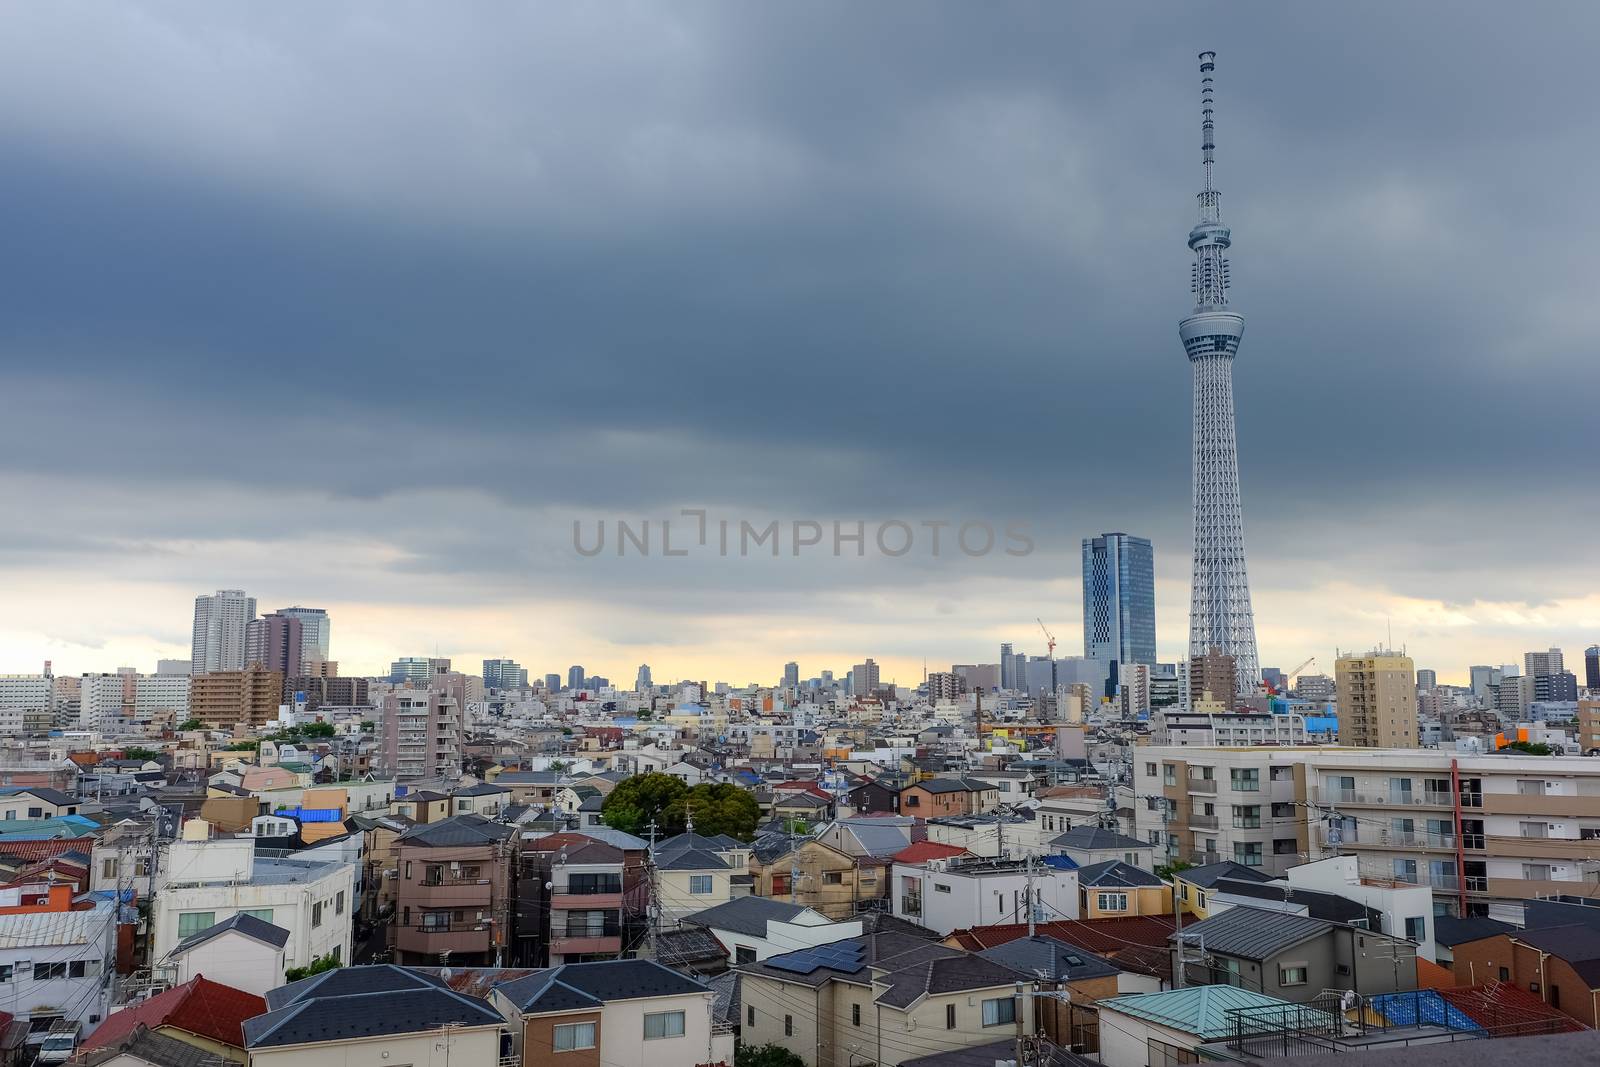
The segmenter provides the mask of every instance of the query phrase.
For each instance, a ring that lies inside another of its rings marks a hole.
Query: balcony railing
[[[560,895],[586,896],[597,895],[617,895],[623,892],[622,884],[619,880],[611,884],[572,884],[568,885],[556,884],[551,892]]]
[[[921,908],[921,901],[920,897],[913,897],[903,896],[900,901],[902,914],[910,916],[915,916],[920,917],[922,913]]]
[[[1217,790],[1217,781],[1214,779],[1190,778],[1187,783],[1188,791],[1207,794],[1215,794]]]
[[[580,924],[568,924],[563,927],[555,927],[552,933],[554,937],[569,938],[587,938],[620,937],[622,932],[621,923],[605,923],[600,925]]]
[[[1193,814],[1189,816],[1188,821],[1191,826],[1214,830],[1219,828],[1219,818],[1214,815]]]

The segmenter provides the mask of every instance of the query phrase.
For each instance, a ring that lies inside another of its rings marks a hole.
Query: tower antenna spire
[[[1215,51],[1200,52],[1200,68],[1202,76],[1202,126],[1203,136],[1202,149],[1205,180],[1204,189],[1209,192],[1213,187],[1213,170],[1215,146],[1213,112],[1213,74],[1215,67]]]

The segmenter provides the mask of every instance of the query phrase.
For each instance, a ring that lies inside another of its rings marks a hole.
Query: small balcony
[[[1215,830],[1219,828],[1219,818],[1214,815],[1192,814],[1188,817],[1188,824],[1192,827],[1204,829]]]
[[[616,910],[622,908],[624,898],[620,878],[614,881],[587,883],[579,881],[555,884],[551,892],[551,910],[558,911]]]
[[[425,877],[419,881],[400,884],[399,895],[404,904],[422,908],[445,907],[478,910],[489,908],[493,897],[493,887],[489,878],[452,877],[447,873],[444,877],[433,879]]]
[[[551,954],[568,955],[606,953],[620,953],[622,949],[621,926],[616,923],[606,923],[602,925],[579,925],[557,926],[551,931],[550,950]]]
[[[446,952],[461,954],[484,953],[492,950],[494,938],[492,924],[486,920],[481,922],[471,921],[424,925],[397,925],[395,933],[395,946],[399,951],[435,955]]]
[[[1217,794],[1217,779],[1191,778],[1187,782],[1188,792],[1212,795]]]

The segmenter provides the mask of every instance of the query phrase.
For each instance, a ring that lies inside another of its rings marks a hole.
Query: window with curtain
[[[595,1048],[595,1024],[591,1022],[582,1023],[564,1024],[555,1026],[553,1047],[555,1052],[561,1052]]]
[[[710,895],[713,890],[713,875],[691,875],[689,881],[691,894],[698,895]]]
[[[1016,1022],[1016,1007],[1015,1000],[1010,997],[1003,997],[983,1001],[982,1007],[983,1013],[983,1023],[984,1027],[1012,1024]]]
[[[178,938],[181,940],[208,928],[215,924],[215,912],[211,911],[197,912],[180,913],[178,920]]]
[[[644,1016],[644,1040],[652,1040],[684,1036],[685,1014],[682,1010],[672,1012],[651,1013]]]

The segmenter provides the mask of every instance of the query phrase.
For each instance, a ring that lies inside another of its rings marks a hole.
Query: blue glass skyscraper
[[[1110,533],[1083,540],[1083,597],[1085,656],[1107,665],[1108,695],[1114,695],[1119,682],[1119,668],[1122,663],[1156,664],[1155,609],[1152,544],[1149,540],[1120,533]]]

